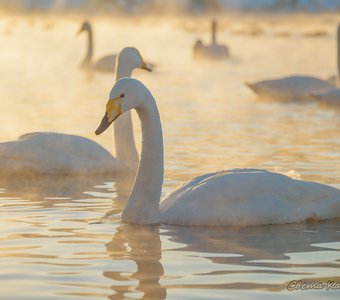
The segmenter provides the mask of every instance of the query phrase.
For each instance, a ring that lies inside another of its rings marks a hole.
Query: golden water
[[[123,209],[130,188],[123,178],[102,177],[50,178],[24,178],[20,175],[0,179],[0,299],[241,299],[315,299],[338,298],[340,290],[287,291],[287,285],[292,280],[315,281],[340,280],[339,273],[339,220],[318,223],[246,228],[189,228],[166,226],[147,227],[122,225],[116,215]],[[158,65],[154,73],[136,71],[134,75],[145,83],[154,94],[161,114],[165,144],[165,176],[164,193],[196,175],[220,169],[239,167],[264,168],[301,177],[340,187],[340,110],[333,107],[321,107],[315,104],[289,104],[258,101],[242,82],[295,73],[313,74],[325,78],[336,73],[335,16],[285,17],[224,17],[218,39],[229,44],[233,57],[230,61],[217,63],[195,62],[191,59],[191,46],[199,35],[208,40],[208,21],[203,19],[136,19],[132,20],[101,18],[94,19],[95,33],[95,57],[117,51],[125,46],[136,46],[146,59]],[[95,74],[91,80],[77,68],[84,54],[84,36],[74,36],[80,25],[81,18],[66,16],[2,16],[0,23],[0,107],[1,141],[13,140],[23,133],[35,131],[55,131],[82,135],[93,139],[112,151],[112,138],[110,130],[99,138],[93,134],[100,120],[115,76],[106,74]],[[254,27],[264,31],[258,35],[247,33]],[[140,138],[139,122],[135,117],[136,137]]]

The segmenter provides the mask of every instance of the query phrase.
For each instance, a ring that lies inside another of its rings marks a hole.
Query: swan
[[[199,39],[195,42],[193,50],[193,54],[195,59],[210,59],[215,60],[227,58],[230,56],[229,50],[227,46],[219,44],[217,44],[216,37],[217,25],[217,21],[213,19],[212,24],[212,40],[211,44],[207,45],[203,44],[202,40]]]
[[[300,75],[295,75],[286,77],[269,80],[259,81],[260,82],[250,83],[246,82],[246,85],[255,93],[261,98],[266,98],[270,100],[287,101],[287,102],[294,101],[305,101],[312,100],[310,95],[321,90],[325,90],[334,87],[328,81],[320,79],[315,77]]]
[[[340,216],[340,190],[333,187],[313,182],[295,180],[283,175],[256,169],[236,169],[206,174],[195,178],[169,194],[160,202],[164,173],[162,128],[159,114],[155,100],[150,92],[140,81],[130,78],[123,78],[116,82],[110,93],[110,99],[107,103],[105,113],[99,126],[95,132],[98,135],[105,131],[116,118],[127,111],[135,108],[141,121],[142,135],[142,149],[140,163],[132,190],[125,208],[122,213],[121,218],[123,222],[143,224],[163,223],[177,225],[199,225],[244,226],[264,224],[277,224],[304,221],[310,218],[318,219],[334,218]]]
[[[115,69],[116,57],[117,59],[117,54],[113,54],[104,56],[95,62],[93,63],[92,61],[94,49],[93,51],[93,33],[91,24],[87,21],[84,21],[78,33],[79,34],[83,32],[87,32],[88,41],[87,52],[84,59],[80,65],[81,68],[86,69],[91,69],[100,72],[108,72],[113,73]]]
[[[0,143],[0,174],[14,174],[21,173],[44,174],[81,174],[110,173],[123,170],[129,170],[136,171],[138,166],[138,156],[134,141],[131,117],[130,113],[126,113],[115,125],[114,130],[114,135],[116,151],[116,157],[114,157],[104,148],[95,142],[87,138],[79,136],[52,132],[39,132],[24,134],[14,141]],[[117,79],[131,76],[132,71],[136,68],[144,69],[151,71],[145,63],[142,57],[137,49],[132,47],[126,47],[119,53],[116,74]]]
[[[338,25],[337,32],[337,46],[338,74],[337,76],[333,76],[327,80],[324,80],[316,77],[304,75],[296,75],[251,83],[247,82],[245,84],[257,95],[262,98],[269,98],[270,100],[291,101],[305,101],[316,100],[312,95],[325,90],[331,89],[338,85],[340,73],[340,25]]]

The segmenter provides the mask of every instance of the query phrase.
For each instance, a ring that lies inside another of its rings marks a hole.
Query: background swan
[[[108,151],[94,141],[80,136],[49,132],[41,132],[29,133],[21,136],[15,141],[0,143],[0,174],[22,173],[47,174],[77,174],[100,173],[110,173],[127,169],[135,171],[138,165],[138,156],[134,141],[132,127],[131,114],[127,112],[115,126],[115,140],[116,154],[117,158],[113,157]],[[131,76],[132,71],[136,68],[141,68],[151,71],[146,65],[138,50],[132,47],[127,47],[122,50],[118,56],[117,73],[117,79]]]
[[[113,73],[115,69],[117,54],[113,54],[104,56],[95,62],[92,62],[93,55],[94,51],[93,40],[93,32],[91,24],[87,21],[84,21],[78,33],[79,34],[86,31],[88,40],[87,47],[87,51],[85,57],[80,66],[82,68],[86,69],[90,69],[101,72],[108,72]]]
[[[312,100],[311,95],[312,94],[321,90],[326,89],[333,87],[328,81],[324,80],[314,77],[299,75],[294,75],[296,76],[291,76],[269,80],[266,80],[253,83],[245,83],[249,88],[261,98],[266,98],[270,100],[287,101],[305,101]]]
[[[316,100],[311,95],[315,94],[324,90],[330,89],[338,85],[340,73],[340,25],[338,25],[337,32],[337,54],[338,74],[326,80],[311,76],[303,75],[295,75],[269,80],[267,80],[251,83],[246,82],[246,85],[257,95],[262,98],[267,98],[271,100],[290,101],[301,101]]]
[[[197,59],[221,59],[228,58],[230,55],[229,50],[227,46],[221,44],[217,44],[216,31],[217,33],[217,21],[213,19],[211,26],[212,39],[211,44],[205,45],[203,43],[199,38],[195,43],[193,50],[194,58]]]
[[[141,82],[130,78],[123,78],[117,82],[111,91],[105,114],[95,134],[101,134],[121,114],[135,107],[141,121],[143,142],[140,162],[134,185],[126,206],[122,214],[122,221],[141,224],[162,223],[178,225],[231,225],[240,226],[266,224],[276,224],[302,221],[309,218],[320,219],[338,217],[340,213],[340,190],[329,186],[317,183],[297,180],[292,179],[286,176],[256,169],[238,169],[207,174],[197,177],[166,196],[160,204],[164,172],[163,168],[163,142],[160,118],[156,103],[151,93]]]

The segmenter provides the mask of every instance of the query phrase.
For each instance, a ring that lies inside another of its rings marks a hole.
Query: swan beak
[[[150,65],[146,63],[142,60],[142,64],[141,68],[150,72],[152,72],[152,67]]]
[[[121,101],[120,97],[116,97],[118,98],[110,99],[108,102],[106,106],[106,111],[104,116],[99,126],[95,132],[97,136],[98,135],[99,135],[105,131],[115,119],[119,118],[118,117],[121,113]]]

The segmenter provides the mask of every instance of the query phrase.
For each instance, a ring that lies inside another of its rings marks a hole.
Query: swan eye
[[[124,92],[123,94],[120,95],[120,98],[124,98],[125,96]]]

